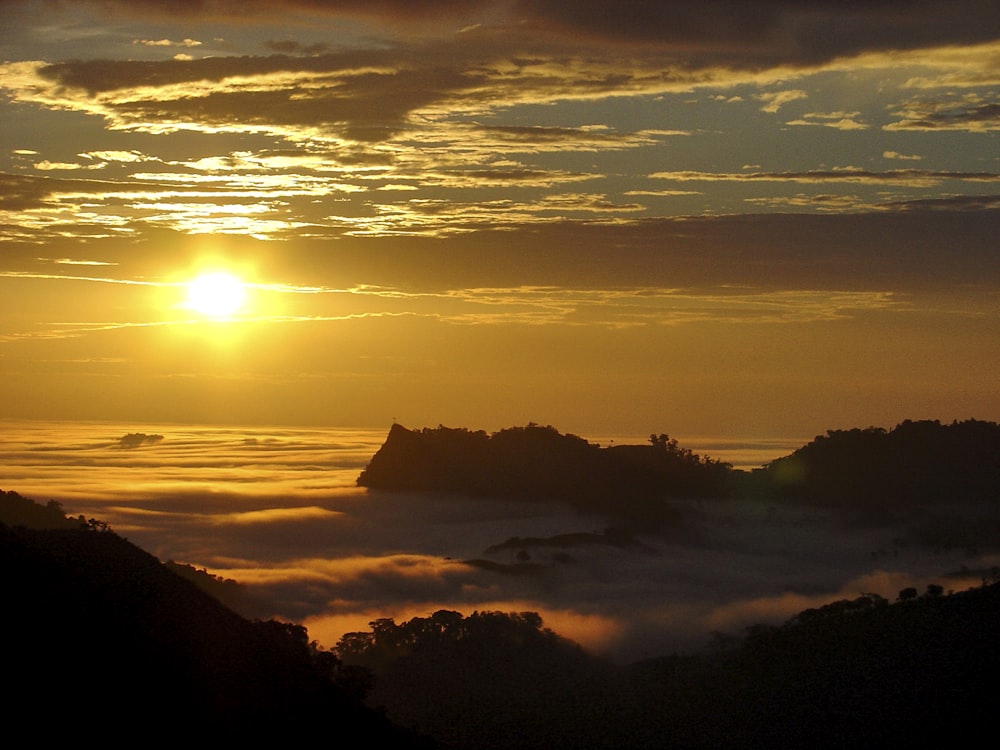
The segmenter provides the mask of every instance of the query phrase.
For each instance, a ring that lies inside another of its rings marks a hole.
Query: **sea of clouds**
[[[211,427],[25,422],[5,424],[0,436],[0,489],[13,490],[38,502],[58,501],[68,515],[95,518],[158,558],[188,564],[245,585],[257,605],[256,616],[285,618],[306,625],[312,638],[331,648],[344,632],[367,629],[370,621],[388,616],[399,621],[447,608],[468,614],[476,610],[538,611],[546,626],[592,650],[623,661],[704,647],[718,634],[737,635],[752,623],[781,623],[803,609],[872,592],[893,600],[901,588],[937,583],[957,591],[983,582],[974,572],[1000,564],[998,558],[959,550],[945,553],[906,543],[901,530],[890,524],[850,526],[828,514],[763,502],[677,501],[682,521],[667,531],[620,540],[604,535],[605,521],[558,505],[441,495],[370,492],[356,486],[357,476],[385,438],[387,430]],[[746,468],[791,452],[800,442],[703,439],[683,446]],[[584,533],[586,542],[553,544],[552,536]]]

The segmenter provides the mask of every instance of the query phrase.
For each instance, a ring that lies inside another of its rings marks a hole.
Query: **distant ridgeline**
[[[971,420],[943,425],[937,421],[906,421],[891,430],[876,427],[828,432],[791,454],[750,473],[733,469],[729,464],[697,455],[664,434],[651,436],[649,444],[600,447],[574,435],[563,435],[551,426],[514,427],[494,433],[442,427],[410,430],[394,423],[385,442],[358,477],[357,485],[377,490],[418,492],[433,491],[506,498],[562,500],[585,510],[623,512],[632,518],[663,512],[657,501],[667,498],[761,496],[840,507],[864,507],[947,501],[991,502],[1000,499],[1000,424]]]
[[[634,520],[661,520],[666,509],[654,501],[669,497],[711,497],[725,495],[732,470],[728,464],[698,456],[664,435],[652,436],[649,445],[625,445],[603,448],[574,435],[562,435],[554,427],[532,424],[492,433],[442,427],[412,431],[394,423],[385,442],[356,480],[359,486],[381,490],[418,492],[431,491],[528,500],[563,500],[583,510],[623,514]]]
[[[859,508],[968,503],[987,503],[996,507],[1000,498],[1000,425],[992,422],[969,420],[943,425],[937,421],[915,421],[905,420],[889,431],[874,427],[828,432],[788,456],[773,461],[762,472],[766,480],[765,486],[779,496],[821,505],[852,506]]]

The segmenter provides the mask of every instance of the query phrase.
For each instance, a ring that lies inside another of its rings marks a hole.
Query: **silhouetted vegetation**
[[[34,529],[64,529],[79,528],[88,524],[82,517],[75,519],[67,518],[60,503],[51,500],[44,506],[20,495],[14,491],[0,491],[0,523]]]
[[[602,514],[621,524],[646,527],[677,521],[676,512],[662,501],[677,497],[709,497],[727,494],[730,466],[683,449],[666,435],[651,436],[650,445],[601,447],[574,435],[563,435],[552,427],[534,425],[504,429],[491,435],[484,432],[441,427],[413,432],[397,424],[392,426],[386,440],[357,480],[359,486],[389,491],[433,491],[528,500],[558,500],[582,510]]]
[[[893,604],[869,594],[803,612],[781,627],[754,626],[740,639],[723,645],[715,655],[655,660],[634,667],[643,678],[637,693],[658,698],[641,713],[656,717],[655,705],[683,707],[677,744],[683,747],[768,747],[772,748],[944,746],[992,732],[991,707],[1000,695],[1000,651],[993,635],[1000,620],[1000,586],[994,584],[944,597],[937,589]],[[668,721],[657,729],[672,732],[678,725]]]
[[[60,503],[53,500],[42,506],[14,491],[0,491],[0,523],[32,529],[89,529],[95,531],[110,531],[108,524],[95,518],[86,519],[83,515],[71,518],[66,516]]]
[[[678,508],[664,501],[677,498],[756,498],[820,506],[877,519],[901,510],[978,506],[995,512],[1000,506],[1000,424],[974,420],[950,423],[906,420],[891,430],[875,428],[830,431],[790,454],[752,472],[736,471],[729,464],[693,453],[665,434],[651,435],[648,444],[600,446],[534,423],[493,433],[441,427],[414,431],[393,424],[385,442],[356,480],[359,486],[388,491],[436,491],[481,496],[565,502],[580,510],[600,514],[624,531],[677,525],[681,520]],[[1000,522],[991,517],[971,528],[959,518],[927,517],[913,531],[914,539],[923,544],[945,547],[985,548],[1000,541]]]
[[[781,626],[753,626],[740,636],[717,635],[702,653],[667,656],[621,667],[596,659],[544,628],[537,613],[477,612],[468,617],[446,610],[399,624],[390,619],[371,622],[371,632],[346,634],[335,650],[346,663],[362,665],[374,673],[373,704],[384,706],[389,717],[407,726],[420,727],[447,748],[650,748],[838,748],[946,745],[992,731],[992,710],[1000,694],[1000,650],[994,636],[1000,621],[1000,583],[947,596],[934,584],[920,597],[903,591],[897,604],[872,593],[804,611]]]
[[[335,649],[346,664],[356,664],[371,670],[375,677],[370,702],[384,707],[395,722],[419,728],[447,748],[512,748],[601,747],[600,734],[607,731],[608,710],[617,706],[620,694],[614,678],[617,668],[584,652],[579,646],[545,628],[538,613],[473,612],[468,618],[455,611],[441,610],[425,618],[414,618],[399,625],[389,618],[371,622],[371,631],[345,634]]]
[[[896,508],[931,504],[943,506],[959,502],[988,502],[995,505],[1000,497],[1000,424],[970,419],[945,425],[937,421],[905,421],[891,430],[875,428],[829,431],[788,456],[771,462],[763,472],[769,489],[778,496],[810,503],[862,509]]]

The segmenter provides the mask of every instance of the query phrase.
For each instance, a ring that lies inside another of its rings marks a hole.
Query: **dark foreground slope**
[[[833,603],[817,610],[807,610],[781,627],[755,626],[738,643],[720,644],[716,653],[692,658],[663,658],[635,666],[635,747],[654,747],[665,737],[673,737],[673,746],[689,748],[808,748],[947,747],[996,742],[995,707],[1000,699],[1000,647],[995,636],[1000,623],[1000,583],[945,596],[932,586],[926,595],[892,603],[870,595]]]
[[[40,739],[81,737],[94,729],[116,741],[143,744],[169,739],[219,737],[238,740],[329,738],[331,742],[361,733],[377,745],[381,739],[395,746],[414,746],[410,736],[397,730],[338,681],[339,660],[309,645],[305,629],[293,624],[244,620],[146,553],[98,523],[56,523],[63,528],[37,528],[46,517],[59,521],[53,507],[20,525],[0,524],[0,582],[4,611],[0,633],[3,651],[4,713],[8,732],[17,727]],[[24,514],[26,499],[4,492],[0,504]]]

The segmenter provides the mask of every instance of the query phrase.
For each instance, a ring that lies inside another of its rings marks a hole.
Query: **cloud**
[[[914,99],[904,103],[893,111],[893,115],[901,119],[883,126],[886,131],[951,131],[988,132],[1000,130],[1000,101],[994,96],[987,98],[973,93],[960,98],[936,99],[928,98]]]
[[[22,88],[20,96],[25,100],[103,115],[112,128],[158,132],[182,129],[201,131],[269,132],[290,137],[309,132],[334,137],[338,134],[363,142],[384,140],[403,127],[411,111],[454,97],[476,83],[453,66],[421,65],[376,52],[303,58],[283,56],[259,57],[212,57],[195,60],[140,61],[136,60],[98,60],[50,64],[35,67],[36,83]],[[15,64],[21,79],[31,77],[31,65]]]
[[[807,113],[798,119],[789,121],[785,124],[800,126],[820,126],[843,130],[859,130],[868,129],[868,125],[858,121],[859,112],[834,112],[832,113]]]
[[[233,233],[264,237],[290,231],[302,224],[302,218],[295,216],[284,199],[363,191],[363,187],[321,179],[307,175],[249,174],[218,176],[207,174],[155,172],[136,172],[128,179],[74,179],[59,177],[0,174],[0,183],[6,190],[0,197],[0,210],[19,213],[19,220],[0,228],[0,232],[44,241],[46,235],[68,233],[83,236],[112,232],[137,234],[151,226],[178,228],[190,233]]]
[[[892,291],[825,289],[776,290],[720,285],[714,287],[666,288],[646,285],[608,288],[553,286],[486,287],[454,288],[444,291],[421,291],[384,287],[360,287],[349,289],[253,283],[252,288],[271,299],[282,298],[287,314],[247,314],[229,322],[230,331],[260,330],[264,327],[357,319],[369,316],[409,316],[458,325],[550,325],[615,329],[651,326],[671,326],[698,323],[763,324],[800,323],[839,319],[877,310],[890,311],[901,307]],[[6,339],[76,337],[135,327],[189,327],[198,322],[174,315],[151,320],[85,321],[37,327],[19,334],[7,334]],[[182,286],[184,281],[162,281],[19,271],[0,271],[0,279],[62,281],[93,285],[132,285],[169,288]],[[287,298],[316,296],[336,297],[332,304],[340,313],[333,315],[311,311],[311,305]]]
[[[334,142],[344,138],[362,143],[382,142],[403,131],[427,131],[446,114],[488,112],[518,102],[549,102],[554,98],[587,99],[616,94],[654,92],[690,84],[682,77],[675,84],[654,66],[622,74],[610,63],[593,60],[544,59],[512,65],[470,48],[451,49],[448,45],[427,49],[354,52],[303,57],[215,57],[186,61],[94,60],[43,65],[22,63],[8,65],[8,85],[20,99],[51,107],[76,109],[104,117],[112,128],[160,133],[179,130],[271,133],[294,141],[322,137]],[[479,140],[488,139],[507,151],[606,149],[649,144],[680,131],[662,130],[619,136],[597,127],[577,128],[479,126]]]
[[[933,565],[919,565],[917,556],[905,550],[896,558],[873,557],[873,553],[891,543],[892,530],[853,529],[853,537],[829,520],[765,513],[765,509],[711,505],[698,520],[690,519],[672,541],[645,537],[645,551],[628,551],[597,546],[550,553],[538,548],[530,552],[536,576],[505,576],[438,555],[417,553],[436,544],[410,544],[411,553],[289,560],[287,576],[276,575],[286,564],[247,567],[217,565],[212,572],[247,582],[257,594],[321,627],[329,639],[337,635],[332,625],[371,620],[372,612],[401,619],[424,615],[441,607],[468,612],[485,609],[540,611],[550,627],[562,625],[588,646],[625,659],[705,646],[712,630],[736,634],[755,623],[779,624],[803,609],[872,591],[891,599],[901,587],[940,577],[957,560],[938,558]],[[549,515],[521,516],[516,507],[501,501],[491,510],[478,503],[442,527],[434,518],[434,499],[429,497],[426,515],[418,497],[404,500],[410,509],[411,532],[423,539],[437,539],[441,551],[475,550],[475,543],[462,545],[447,529],[487,540],[496,513],[516,512],[508,527],[529,531],[544,526],[567,529],[586,528],[587,519],[558,521]],[[367,535],[375,548],[380,529],[386,546],[396,543],[393,520],[381,517],[355,534]],[[817,549],[829,551],[824,555],[809,554]]]
[[[628,214],[644,211],[644,207],[636,203],[617,203],[600,194],[574,193],[548,194],[532,202],[517,202],[510,200],[481,200],[474,203],[440,199],[411,199],[404,203],[382,204],[369,204],[370,212],[359,216],[327,216],[330,226],[342,228],[349,236],[443,236],[486,229],[529,225],[537,223],[561,222],[573,216]]]
[[[236,524],[243,525],[247,524],[270,525],[276,530],[281,524],[299,524],[303,522],[314,523],[320,523],[344,516],[342,512],[334,511],[315,506],[299,507],[291,508],[272,508],[227,514],[213,518],[212,523],[219,525]]]
[[[371,18],[386,21],[409,22],[439,21],[449,17],[474,17],[479,9],[495,4],[484,0],[342,0],[332,3],[315,0],[214,0],[210,4],[199,0],[118,0],[110,2],[89,3],[105,9],[133,14],[140,17],[173,20],[202,20],[206,21],[235,20],[251,23],[273,19],[276,14],[288,16],[329,16]]]
[[[47,160],[43,160],[34,164],[34,168],[40,171],[68,171],[88,169],[100,169],[104,165],[98,164],[86,165],[78,163],[66,162],[51,162]]]
[[[974,172],[922,170],[911,169],[901,170],[887,170],[879,172],[852,167],[830,170],[818,170],[802,172],[763,172],[717,173],[689,171],[658,172],[648,175],[652,179],[661,179],[682,182],[694,181],[715,182],[747,182],[832,183],[854,183],[926,186],[937,185],[950,180],[978,183],[1000,182],[1000,174],[992,172]]]
[[[700,201],[628,201],[646,193],[623,190],[621,165],[651,163],[643,158],[678,135],[691,139],[691,153],[699,153],[708,134],[679,111],[657,128],[649,118],[636,125],[614,111],[621,100],[636,112],[678,94],[726,98],[738,86],[742,100],[751,101],[755,86],[769,89],[757,95],[764,110],[774,111],[807,95],[822,103],[822,87],[800,81],[818,69],[795,70],[787,65],[723,66],[709,57],[647,45],[620,59],[533,22],[550,11],[527,15],[520,32],[495,20],[458,35],[422,36],[352,48],[306,49],[292,45],[278,55],[211,55],[198,60],[77,59],[60,62],[21,61],[5,64],[0,81],[16,105],[100,117],[115,139],[154,136],[164,152],[91,147],[76,162],[59,153],[36,161],[36,173],[51,176],[100,170],[120,181],[18,184],[19,175],[3,178],[18,189],[1,197],[10,213],[0,230],[6,238],[45,240],[63,236],[145,235],[153,228],[170,227],[192,234],[240,234],[273,239],[295,236],[441,236],[492,227],[572,219],[625,221],[659,211],[695,213],[732,211],[734,203],[706,190]],[[993,129],[992,96],[970,82],[983,79],[996,46],[982,44],[976,56],[938,47],[925,52],[871,53],[828,63],[827,72],[892,70],[893,86],[927,86],[951,72],[971,86],[953,101],[935,103],[937,92],[926,88],[897,106],[888,129]],[[554,103],[594,104],[593,119],[504,121],[507,113],[521,105],[552,107]],[[869,127],[873,115],[832,108],[790,119],[790,125],[859,130]],[[170,136],[188,132],[241,141],[241,148],[179,158]],[[922,182],[915,173],[906,177],[908,187],[931,189],[943,184],[928,174]],[[788,172],[788,181],[820,180],[821,170]],[[467,192],[475,188],[495,192],[479,201]],[[415,189],[427,191],[424,202],[406,200]],[[902,184],[903,176],[885,174],[882,182]],[[757,193],[756,206],[778,197]],[[571,194],[559,202],[551,195],[559,189]],[[766,171],[745,178],[764,184]],[[704,18],[725,7],[715,2]],[[503,221],[495,213],[511,208]],[[370,191],[378,200],[360,199]]]
[[[60,265],[71,265],[94,266],[106,266],[117,265],[117,262],[90,260],[82,260],[67,258],[60,258],[56,259],[52,259],[51,262]],[[45,258],[39,258],[39,260],[50,260]]]
[[[476,289],[454,292],[448,297],[463,300],[469,305],[468,311],[442,315],[442,319],[455,322],[496,324],[502,322],[545,323],[567,323],[577,325],[597,325],[616,328],[640,325],[673,325],[698,322],[756,323],[801,322],[836,319],[859,311],[892,308],[896,303],[889,293],[813,292],[771,292],[727,289],[705,290],[686,290],[645,288],[597,291],[564,289]]]
[[[162,0],[142,0],[138,2],[102,4],[135,15],[210,21],[225,18],[249,22],[269,20],[277,13],[291,17],[314,15],[375,20],[392,24],[418,24],[425,35],[476,34],[538,36],[597,47],[608,44],[678,51],[693,59],[719,64],[753,67],[782,64],[807,65],[868,51],[917,49],[992,40],[1000,18],[993,4],[976,0],[934,0],[930,2],[839,2],[832,0],[790,2],[783,0],[666,0],[659,3],[582,0],[569,6],[557,0],[503,2],[484,0],[429,0],[422,2],[395,1],[319,3],[311,0],[281,0],[277,2],[221,0],[208,5],[198,2],[167,3]]]
[[[486,147],[495,150],[498,144],[506,144],[511,151],[518,153],[558,151],[603,151],[652,145],[664,136],[689,135],[688,131],[645,131],[623,134],[613,132],[606,126],[593,126],[577,128],[542,126],[515,126],[477,125],[470,127],[468,132],[459,134],[466,138],[479,136]]]
[[[845,211],[870,210],[882,204],[872,202],[853,194],[835,194],[825,193],[810,195],[800,193],[793,196],[775,196],[752,198],[744,198],[745,202],[752,205],[770,208],[807,208],[820,211],[841,212]]]
[[[625,191],[625,195],[664,197],[686,196],[693,195],[699,195],[704,194],[700,191],[683,190],[673,189],[664,189],[660,190],[633,190]]]
[[[570,7],[557,0],[503,2],[495,0],[344,0],[333,4],[308,0],[217,0],[208,4],[194,0],[171,2],[165,0],[89,3],[96,11],[172,20],[238,20],[248,23],[272,20],[276,15],[290,17],[320,16],[369,19],[390,22],[443,26],[445,33],[492,28],[518,27],[525,31],[622,44],[679,47],[695,52],[737,52],[769,60],[779,56],[800,60],[826,59],[869,49],[910,49],[933,44],[955,44],[991,38],[991,30],[997,27],[998,14],[993,4],[974,0],[934,0],[920,3],[887,1],[864,2],[761,0],[667,0],[660,2],[582,0]]]
[[[4,84],[18,100],[55,108],[75,109],[104,117],[112,128],[160,133],[186,129],[204,132],[270,133],[297,143],[322,137],[335,144],[341,138],[363,144],[384,142],[400,133],[435,132],[439,124],[458,114],[487,114],[518,103],[545,103],[686,91],[696,88],[751,83],[763,79],[759,67],[745,71],[678,62],[665,53],[650,52],[622,67],[600,55],[543,47],[520,35],[503,39],[498,47],[464,40],[327,53],[303,57],[289,55],[208,57],[196,60],[88,60],[47,64],[23,62],[4,65]],[[509,126],[482,133],[501,145],[579,143],[606,149],[622,139],[597,129]],[[759,95],[769,112],[805,95],[801,88]],[[649,131],[630,136],[647,142],[658,134]],[[779,79],[791,72],[775,70]]]
[[[83,153],[81,156],[106,161],[126,163],[134,163],[147,161],[153,158],[136,151],[112,150],[96,150]]]
[[[55,206],[61,193],[82,192],[93,193],[109,188],[113,183],[90,180],[69,179],[19,174],[0,173],[0,209],[11,211],[23,211]]]
[[[321,263],[330,249],[325,235],[294,239],[281,245],[233,240],[227,254],[258,267],[266,282],[325,290],[334,295],[338,313],[371,313],[386,307],[342,307],[351,300],[384,303],[389,295],[368,294],[379,289],[438,293],[466,289],[627,289],[700,290],[735,284],[751,290],[881,290],[903,292],[949,283],[976,284],[995,277],[997,257],[985,251],[995,231],[995,197],[978,193],[968,198],[940,196],[923,208],[911,202],[904,218],[889,211],[837,215],[767,214],[674,219],[638,217],[626,223],[545,221],[504,224],[502,232],[489,229],[447,235],[446,241],[428,236],[390,235],[359,242],[338,242],[336,263]],[[113,276],[148,280],[181,271],[195,259],[196,243],[173,230],[154,234],[149,255],[137,257],[126,238],[105,240],[89,247],[89,260],[121,262]],[[24,262],[15,266],[12,252],[3,256],[6,273],[51,275],[53,269],[35,265],[40,249],[28,245]],[[309,309],[310,314],[329,313],[329,308]],[[931,250],[948,246],[944,258]],[[682,179],[678,185],[687,188],[695,182]],[[949,204],[964,211],[942,211]],[[344,285],[345,276],[360,283]]]
[[[1000,208],[1000,196],[994,195],[967,195],[965,196],[949,196],[938,198],[931,198],[890,201],[879,206],[882,210],[903,212],[922,211],[975,212],[984,210],[991,211]]]
[[[266,48],[282,54],[293,55],[304,55],[309,56],[321,54],[330,51],[330,45],[322,43],[308,44],[303,44],[294,40],[270,40],[265,43]]]
[[[10,425],[1,438],[6,486],[41,502],[58,498],[69,514],[97,518],[159,558],[191,564],[245,585],[255,601],[267,601],[265,616],[278,616],[306,623],[312,637],[329,647],[345,632],[364,628],[377,617],[411,618],[443,609],[541,612],[547,626],[597,650],[625,660],[705,647],[713,630],[738,635],[744,627],[761,622],[779,624],[801,610],[872,591],[892,600],[901,588],[935,582],[957,589],[978,584],[973,574],[953,577],[949,574],[979,564],[963,553],[929,553],[906,544],[903,526],[845,526],[821,511],[742,502],[677,503],[683,521],[665,536],[645,535],[636,546],[583,545],[569,548],[534,546],[525,550],[536,567],[534,576],[506,576],[462,561],[481,558],[503,566],[517,561],[521,548],[506,540],[600,530],[602,521],[556,505],[427,494],[387,494],[359,491],[353,481],[384,439],[384,430],[325,430],[82,423],[54,424],[36,422]],[[120,435],[156,428],[156,450],[119,451]],[[769,456],[788,455],[790,445],[768,444]]]
[[[183,47],[188,48],[201,46],[203,42],[187,38],[180,41],[175,41],[168,39],[150,40],[152,39],[137,39],[132,43],[144,46],[157,47]]]
[[[1000,11],[993,5],[975,0],[921,2],[838,2],[834,0],[791,2],[768,0],[671,0],[656,3],[630,2],[612,4],[603,0],[586,0],[568,5],[556,0],[517,3],[517,11],[541,27],[570,35],[586,35],[593,39],[660,48],[682,48],[692,57],[725,60],[730,64],[763,65],[784,63],[806,65],[873,50],[907,49],[993,40],[1000,20]]]
[[[784,105],[792,101],[807,98],[808,94],[802,90],[787,90],[785,91],[763,93],[756,96],[756,98],[764,102],[761,111],[771,113],[775,113]]]

